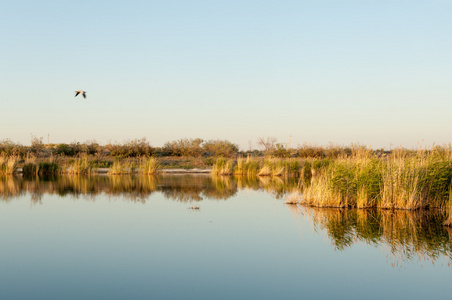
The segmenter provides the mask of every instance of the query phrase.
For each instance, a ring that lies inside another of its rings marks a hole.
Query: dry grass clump
[[[260,176],[271,176],[272,174],[272,170],[271,165],[267,164],[264,163],[264,164],[257,175]]]
[[[298,202],[301,196],[299,195],[301,194],[296,193],[292,193],[292,195],[291,193],[285,203],[287,204],[294,205],[298,204]]]
[[[225,157],[222,157],[218,158],[212,168],[212,174],[219,175],[232,175],[233,173],[233,167],[234,163],[232,160],[224,158]]]
[[[230,159],[226,159],[222,157],[217,159],[215,164],[213,166],[212,173],[219,175],[247,175],[270,176],[277,176],[298,175],[300,171],[300,162],[294,159],[268,158],[262,160],[248,156],[245,160],[243,157],[238,157],[236,161]]]
[[[76,159],[71,161],[67,167],[66,167],[64,172],[65,172],[69,174],[75,174],[79,175],[84,174],[91,174],[93,171],[93,167],[89,160],[88,161],[88,157],[86,154]]]
[[[281,176],[294,175],[298,175],[300,171],[300,164],[298,160],[287,159],[273,158],[265,159],[262,167],[257,175],[260,176]]]
[[[113,164],[107,174],[109,175],[113,175],[130,174],[134,173],[136,166],[134,162],[130,160],[120,161],[121,160],[117,160],[113,162]]]
[[[138,167],[139,173],[144,174],[156,174],[161,167],[161,166],[157,159],[153,157],[143,157],[141,159]]]
[[[27,155],[23,169],[23,175],[48,175],[60,173],[61,169],[56,159],[52,156],[48,158],[43,161],[38,162],[36,156],[32,154]]]
[[[4,156],[0,156],[0,174],[12,174],[17,170],[19,159],[19,157],[15,156],[10,156],[8,157]]]
[[[256,159],[249,156],[245,159],[243,157],[239,157],[237,158],[237,162],[234,169],[234,174],[237,175],[255,175],[259,173],[261,167],[260,165],[260,161]]]

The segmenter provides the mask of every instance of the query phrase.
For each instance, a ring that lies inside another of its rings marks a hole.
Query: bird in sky
[[[75,97],[80,94],[82,94],[83,97],[86,98],[86,92],[81,90],[77,91],[75,91],[76,95],[75,93]]]

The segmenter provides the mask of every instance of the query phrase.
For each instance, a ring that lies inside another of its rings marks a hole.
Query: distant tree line
[[[185,138],[168,142],[161,147],[153,147],[145,138],[126,141],[122,142],[109,143],[105,145],[101,145],[95,141],[65,143],[53,144],[43,144],[43,138],[32,137],[31,146],[26,146],[7,140],[0,141],[0,155],[5,156],[17,156],[24,157],[30,154],[37,156],[48,156],[52,155],[74,157],[83,154],[102,156],[121,157],[125,158],[149,156],[162,157],[226,157],[230,158],[240,156],[270,156],[282,158],[327,158],[350,157],[357,148],[367,148],[364,146],[343,146],[330,145],[325,147],[308,145],[309,144],[299,145],[295,148],[289,148],[285,143],[280,143],[274,138],[269,137],[258,139],[259,150],[255,149],[250,149],[246,151],[240,151],[238,145],[226,140],[205,140],[198,138],[193,139]],[[374,155],[382,156],[390,152],[382,149],[371,150]],[[417,152],[413,150],[399,149],[407,155],[411,155]]]

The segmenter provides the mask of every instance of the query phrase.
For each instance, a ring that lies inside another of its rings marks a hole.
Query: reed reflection
[[[325,230],[334,248],[341,251],[353,246],[359,242],[363,242],[376,247],[388,247],[388,255],[393,266],[400,265],[406,260],[430,261],[434,264],[439,257],[444,256],[448,258],[449,264],[452,259],[452,230],[442,225],[447,216],[446,212],[441,210],[421,211],[374,210],[340,209],[326,209],[289,205],[290,209],[298,216],[308,218],[313,225],[315,230]]]
[[[293,178],[262,178],[254,176],[244,176],[236,177],[226,176],[192,175],[118,176],[84,176],[67,175],[63,176],[43,177],[0,176],[0,199],[8,201],[26,193],[31,194],[33,202],[39,202],[43,194],[54,194],[62,196],[72,196],[76,198],[82,197],[89,198],[95,201],[95,196],[101,194],[113,197],[122,197],[131,201],[144,202],[154,192],[161,192],[166,198],[181,202],[198,201],[205,199],[225,200],[235,195],[241,189],[264,190],[279,198],[292,191],[297,187],[297,180]]]

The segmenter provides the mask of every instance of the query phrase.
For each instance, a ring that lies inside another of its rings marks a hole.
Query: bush
[[[0,142],[0,155],[3,156],[17,156],[21,157],[25,156],[26,152],[26,147],[23,146],[19,144],[17,144],[7,139]]]
[[[31,152],[37,156],[39,156],[42,154],[45,147],[43,143],[43,138],[38,138],[33,136],[32,139],[30,149]]]
[[[131,141],[124,142],[123,144],[110,144],[105,147],[110,151],[110,156],[129,157],[133,157],[150,156],[154,154],[154,149],[146,140],[146,138],[142,138],[141,140],[136,139]]]
[[[226,140],[210,140],[206,142],[205,142],[203,146],[204,151],[210,156],[221,157],[232,157],[237,156],[238,152],[238,146]]]
[[[173,156],[187,156],[198,157],[202,156],[203,152],[202,143],[205,142],[201,139],[197,138],[198,139],[182,139],[175,141],[165,143],[162,150],[164,155]]]
[[[290,157],[290,152],[284,145],[284,144],[279,143],[277,144],[276,144],[275,148],[273,151],[273,156],[280,158],[286,158]]]
[[[68,144],[58,144],[55,149],[54,152],[55,154],[63,156],[75,156],[77,153],[78,155],[78,149]]]

